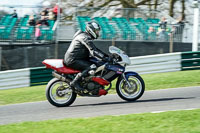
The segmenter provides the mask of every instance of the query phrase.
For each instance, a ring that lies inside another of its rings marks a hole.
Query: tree
[[[157,10],[158,2],[158,0],[155,0],[154,3],[154,10]]]
[[[142,5],[146,5],[146,3],[152,1],[150,0],[143,0],[136,3],[135,0],[120,0],[120,1],[124,8],[137,8],[137,7]]]
[[[172,18],[174,15],[174,10],[173,12],[174,8],[174,5],[177,0],[169,0],[169,7],[170,5],[169,10],[169,14]]]
[[[182,10],[181,15],[182,19],[185,19],[185,0],[180,1],[182,2]]]
[[[123,8],[144,8],[145,6],[149,7],[150,10],[156,10],[160,8],[158,7],[164,3],[166,6],[166,2],[169,6],[169,14],[172,18],[174,15],[174,6],[177,1],[181,1],[182,3],[182,8],[181,15],[184,19],[185,17],[185,0],[170,0],[166,1],[152,0],[78,0],[74,1],[68,0],[62,0],[63,9],[64,8],[67,10],[66,14],[66,18],[71,19],[73,18],[73,15],[75,11],[75,8],[80,7],[77,9],[80,9],[86,7],[92,7],[101,9],[104,8],[116,7]],[[55,2],[57,0],[51,0]],[[126,11],[126,14],[130,14],[131,13],[127,13]],[[131,14],[133,16],[135,14]]]
[[[144,5],[148,5],[148,2],[150,2],[153,0],[102,0],[104,1],[100,0],[86,0],[88,1],[81,0],[77,0],[76,2],[74,1],[64,0],[65,5],[67,5],[64,7],[69,7],[69,6],[73,7],[77,7],[77,5],[80,5],[84,7],[91,7],[100,8],[111,7],[115,6],[113,7],[120,6],[122,8],[138,8],[140,6]],[[157,8],[158,3],[157,1],[159,0],[155,0],[156,6]],[[134,15],[129,12],[124,13],[127,15],[127,14],[132,15]],[[152,5],[154,5],[153,3]],[[68,17],[69,19],[69,16]]]
[[[8,12],[1,10],[0,11],[0,16],[2,16],[8,14]]]

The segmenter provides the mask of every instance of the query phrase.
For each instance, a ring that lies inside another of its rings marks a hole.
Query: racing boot
[[[70,86],[72,86],[79,91],[82,91],[83,89],[80,85],[80,80],[81,80],[83,76],[84,78],[87,74],[89,70],[87,70],[89,69],[85,70],[81,73],[78,73],[72,82],[70,82]]]
[[[87,69],[83,71],[81,72],[83,73],[78,73],[72,82],[70,82],[70,86],[71,86],[75,87],[78,91],[82,91],[83,89],[80,85],[80,79],[81,81],[82,77],[86,77],[87,76],[89,71],[91,70],[95,70],[96,69],[96,65],[94,64],[92,65]]]
[[[72,86],[79,91],[83,90],[83,89],[80,85],[81,73],[78,73],[75,78],[74,78],[72,82],[70,82],[70,86]]]

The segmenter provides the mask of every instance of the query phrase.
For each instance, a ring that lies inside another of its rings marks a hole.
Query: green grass
[[[176,72],[162,73],[151,74],[143,75],[142,76],[145,82],[147,90],[165,89],[168,88],[186,87],[191,86],[200,86],[200,70],[193,70],[191,71],[180,71]]]
[[[68,133],[200,133],[200,111],[198,108],[197,110],[183,111],[172,111],[160,113],[152,114],[153,113],[136,114],[117,116],[107,116],[91,118],[66,119],[60,120],[52,120],[36,122],[26,122],[17,124],[1,125],[0,128],[1,133],[63,133],[61,132]]]
[[[27,102],[38,101],[46,100],[45,95],[45,89],[46,85],[44,85],[40,86],[28,87],[13,89],[5,90],[0,90],[0,105],[10,104],[19,103]]]
[[[195,70],[191,71],[183,71],[164,73],[148,74],[142,75],[143,80],[144,79],[146,87],[146,90],[154,90],[159,89],[174,88],[178,87],[195,86],[200,86],[200,70]],[[41,85],[43,86],[38,86],[21,88],[8,90],[0,90],[0,105],[10,104],[28,102],[39,101],[46,100],[45,93],[45,85]],[[116,80],[114,83],[113,81],[113,86],[111,91],[108,93],[115,93],[115,89],[114,91],[115,85]]]

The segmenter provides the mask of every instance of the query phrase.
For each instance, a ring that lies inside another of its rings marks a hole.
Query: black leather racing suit
[[[106,54],[97,48],[96,47],[93,43],[92,41],[93,41],[92,37],[86,32],[84,32],[78,31],[74,36],[74,38],[71,43],[68,49],[65,54],[64,61],[65,65],[66,65],[77,70],[81,70],[82,71],[89,68],[92,64],[93,63],[89,61],[89,57],[92,56],[103,60],[108,57]]]

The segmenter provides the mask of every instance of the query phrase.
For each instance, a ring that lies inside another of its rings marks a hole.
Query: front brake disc
[[[136,85],[135,81],[129,81],[129,82],[131,86],[131,87],[130,89],[127,83],[123,84],[125,85],[125,88],[123,88],[126,93],[130,94],[134,94],[137,90],[137,83]],[[134,82],[134,83],[133,84],[133,82]]]

